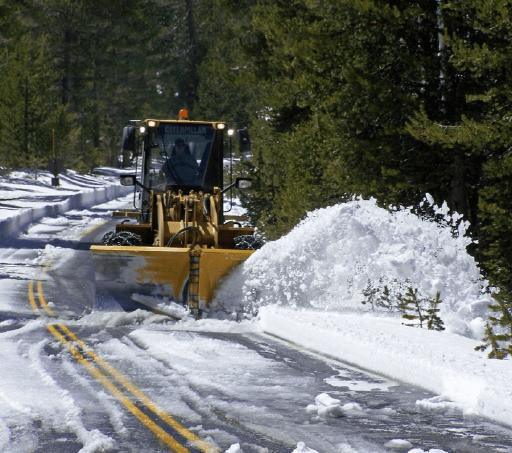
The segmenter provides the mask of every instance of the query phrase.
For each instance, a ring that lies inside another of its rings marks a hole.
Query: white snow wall
[[[374,199],[367,200],[357,199],[348,202],[313,211],[288,234],[278,240],[268,243],[254,254],[226,279],[217,292],[213,307],[228,313],[256,313],[260,306],[275,305],[331,311],[368,311],[368,306],[362,305],[363,293],[369,282],[375,287],[386,285],[392,290],[405,292],[406,287],[417,288],[424,297],[433,297],[438,290],[442,298],[441,315],[449,331],[479,337],[491,295],[482,292],[487,286],[473,257],[465,250],[472,240],[465,235],[465,223],[460,223],[458,234],[454,238],[450,222],[454,218],[448,214],[447,207],[436,207],[438,213],[447,217],[447,224],[420,218],[408,209],[392,211],[379,207]]]
[[[0,220],[0,240],[15,236],[22,232],[32,223],[44,217],[54,217],[65,213],[74,209],[82,209],[91,207],[111,200],[118,197],[129,194],[134,189],[130,187],[125,187],[120,185],[112,185],[99,188],[88,189],[87,191],[69,195],[67,199],[61,202],[45,204],[39,207],[29,208],[20,208],[20,212],[6,219]]]

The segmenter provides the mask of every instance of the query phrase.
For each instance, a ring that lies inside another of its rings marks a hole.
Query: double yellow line
[[[158,407],[155,403],[124,375],[98,355],[68,327],[60,322],[46,326],[50,333],[63,345],[67,348],[73,358],[87,369],[90,375],[103,385],[118,401],[172,451],[179,453],[190,453],[191,450],[182,444],[189,443],[194,450],[209,453],[219,452],[217,448],[201,439],[182,425],[170,415]],[[42,287],[42,282],[38,281],[36,286],[37,294],[37,301],[34,292],[34,282],[30,281],[28,287],[28,300],[34,312],[39,313],[42,309],[50,318],[56,315],[45,299]],[[178,441],[170,432],[181,437],[185,442]]]

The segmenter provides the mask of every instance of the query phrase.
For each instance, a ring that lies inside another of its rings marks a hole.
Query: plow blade
[[[128,311],[140,308],[148,308],[143,305],[150,303],[150,299],[146,298],[143,303],[140,296],[168,297],[179,303],[183,303],[185,289],[188,278],[190,259],[188,250],[181,248],[166,248],[138,246],[104,246],[96,245],[91,247],[95,269],[96,307],[102,309],[111,309],[119,305],[123,309]]]
[[[251,255],[254,250],[213,249],[199,248],[191,250],[186,248],[135,246],[112,246],[96,245],[91,247],[95,269],[96,295],[96,308],[109,310],[119,308],[129,311],[139,308],[150,309],[157,312],[162,307],[157,300],[166,297],[178,303],[187,305],[194,311],[206,309],[220,280],[230,272],[233,268]]]
[[[232,269],[247,259],[255,250],[216,249],[201,249],[199,277],[199,308],[203,309],[207,308],[208,303],[212,300],[215,291],[221,279],[230,273]]]

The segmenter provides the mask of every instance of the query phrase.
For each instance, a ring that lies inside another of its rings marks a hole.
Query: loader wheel
[[[260,237],[252,235],[241,235],[233,238],[235,245],[235,249],[239,249],[254,250],[261,248],[264,244],[263,239]]]
[[[140,235],[127,231],[122,231],[118,233],[113,232],[109,232],[104,235],[102,239],[103,244],[108,245],[133,246],[137,245],[141,245],[142,239]]]

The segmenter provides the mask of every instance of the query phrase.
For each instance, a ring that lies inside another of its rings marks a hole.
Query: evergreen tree
[[[4,49],[3,64],[0,70],[1,83],[0,88],[0,153],[3,163],[7,168],[22,167],[42,168],[48,165],[48,156],[51,145],[51,138],[50,129],[56,114],[55,109],[58,103],[53,78],[54,73],[48,59],[47,41],[42,36],[37,43],[27,36],[21,38],[11,47]]]
[[[440,297],[440,293],[441,292],[437,291],[434,297],[429,299],[428,302],[429,305],[426,311],[427,315],[427,328],[430,330],[439,330],[437,331],[445,330],[444,323],[438,314],[440,310],[438,307],[442,301]]]
[[[403,312],[402,317],[410,322],[403,325],[418,327],[422,328],[426,318],[422,305],[422,302],[417,289],[413,289],[412,287],[408,287],[405,295],[400,298],[398,307]]]
[[[371,280],[368,280],[366,287],[365,287],[362,292],[365,298],[362,302],[363,305],[370,304],[372,310],[375,310],[375,305],[376,297],[379,291],[379,288],[373,286]]]
[[[387,285],[384,285],[382,292],[379,296],[378,305],[389,310],[393,310],[393,302],[391,293]]]
[[[480,351],[485,351],[489,347],[491,347],[491,350],[488,355],[489,358],[495,358],[502,359],[506,357],[506,353],[502,350],[496,338],[490,323],[488,321],[486,324],[484,336],[482,340],[483,344],[480,345],[476,347],[475,346],[475,350]]]
[[[495,303],[489,307],[492,314],[489,318],[488,322],[486,326],[485,335],[483,339],[483,344],[474,349],[483,351],[490,347],[489,358],[493,358],[502,359],[512,354],[512,298],[509,292],[501,291],[493,296]]]

